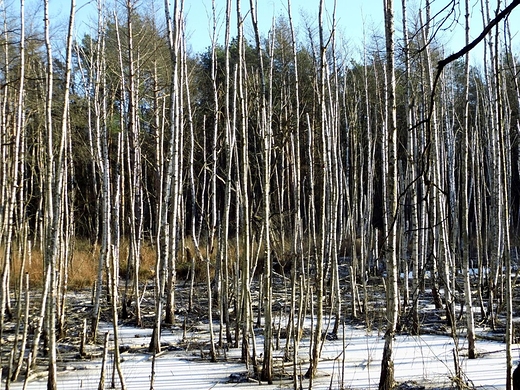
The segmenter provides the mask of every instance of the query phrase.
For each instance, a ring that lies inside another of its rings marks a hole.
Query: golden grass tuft
[[[80,290],[92,287],[97,278],[100,252],[100,244],[92,244],[88,240],[78,239],[74,242],[73,252],[68,265],[68,288],[72,290]],[[217,242],[212,246],[203,241],[199,245],[200,253],[197,253],[192,237],[185,237],[180,243],[176,263],[177,280],[181,281],[190,278],[194,260],[195,269],[194,274],[196,283],[206,281],[206,261],[210,261],[210,278],[214,277],[215,269],[214,265],[217,252]],[[44,272],[43,255],[39,247],[33,246],[26,256],[25,272],[29,274],[31,288],[41,288],[44,280]],[[139,273],[139,279],[143,282],[150,280],[155,276],[155,271],[157,256],[155,245],[148,241],[143,241],[141,248],[141,253]],[[244,257],[244,249],[239,246],[237,251],[236,241],[230,240],[227,247],[228,253],[228,269],[231,274],[235,271],[237,259]],[[122,240],[119,250],[119,263],[120,277],[124,279],[127,275],[129,246],[128,240]],[[18,287],[21,262],[21,251],[15,251],[11,267],[11,284]],[[252,256],[259,254],[259,267],[261,267],[263,256],[263,250],[258,248],[258,243],[253,243],[252,248]]]
[[[180,255],[177,258],[176,267],[177,279],[181,280],[185,280],[190,277],[190,272],[192,268],[192,262],[195,261],[195,281],[200,282],[206,280],[206,261],[208,261],[208,254],[209,256],[209,261],[213,264],[215,256],[214,253],[208,253],[208,246],[199,244],[199,255],[197,252],[195,244],[192,237],[187,237],[182,242],[183,246],[182,251],[178,251]],[[214,268],[211,266],[210,273],[212,278],[214,274]]]
[[[68,265],[68,288],[74,290],[79,290],[92,287],[97,278],[99,262],[100,245],[96,244],[92,244],[86,240],[77,240],[74,245],[73,253]],[[24,274],[29,273],[29,282],[31,288],[40,288],[43,286],[44,276],[43,254],[39,248],[35,246],[26,255]],[[143,243],[141,251],[141,256],[139,274],[140,279],[144,281],[152,278],[155,273],[156,252],[154,247],[149,243]],[[22,258],[21,251],[15,250],[11,264],[11,280],[13,287],[18,285]],[[121,245],[119,257],[120,271],[120,275],[126,272],[127,267],[129,243],[125,240]]]
[[[71,262],[69,265],[69,279],[68,284],[70,289],[77,290],[87,288],[92,286],[97,277],[99,252],[99,245],[86,245],[82,244],[76,245],[76,249],[74,250]]]
[[[153,278],[155,274],[155,267],[157,254],[154,246],[149,242],[143,242],[141,246],[141,253],[139,271],[139,280],[147,280]],[[124,278],[127,276],[128,268],[128,263],[130,244],[128,240],[123,240],[120,246],[119,263],[120,277]]]

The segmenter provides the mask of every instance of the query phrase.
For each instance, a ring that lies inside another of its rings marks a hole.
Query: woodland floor
[[[217,349],[217,363],[209,362],[209,341],[206,284],[197,285],[195,291],[196,306],[188,313],[189,286],[180,281],[176,291],[176,324],[164,327],[162,333],[163,352],[156,359],[154,389],[248,388],[259,384],[252,368],[248,370],[240,360],[240,349],[227,346]],[[382,286],[376,283],[382,279],[373,279],[371,286],[369,325],[362,319],[352,319],[350,294],[345,282],[343,323],[337,337],[330,334],[332,323],[326,328],[328,332],[319,366],[319,375],[312,384],[313,389],[377,388],[384,329],[384,296]],[[408,331],[409,319],[402,317],[400,334],[396,338],[396,379],[400,389],[452,389],[454,341],[449,336],[444,310],[435,309],[430,289],[426,289],[420,300],[421,336],[412,336]],[[86,354],[80,357],[79,348],[84,318],[89,318],[92,309],[91,292],[87,290],[67,293],[67,335],[58,342],[58,378],[60,389],[97,389],[103,352],[102,335],[112,329],[108,304],[103,310],[98,342],[88,344]],[[460,321],[458,330],[461,364],[467,388],[505,388],[505,355],[504,332],[500,321],[495,332],[478,322],[479,313],[475,312],[477,323],[477,344],[478,358],[471,362],[465,354],[464,321]],[[152,355],[148,351],[154,314],[153,289],[148,286],[142,301],[143,327],[135,328],[135,319],[131,317],[120,321],[120,344],[127,387],[131,389],[151,388],[150,383]],[[274,306],[275,335],[280,334],[279,345],[274,354],[275,382],[263,388],[294,388],[292,363],[283,360],[285,343],[283,322],[288,303],[287,297],[281,292],[289,281],[278,275],[275,282]],[[4,375],[14,339],[16,320],[5,323],[1,348],[2,367]],[[30,373],[27,389],[46,388],[46,356],[39,356],[37,369]],[[300,346],[301,361],[297,373],[305,373],[312,324],[308,317],[304,332],[304,339]],[[262,331],[259,327],[256,332],[258,356],[263,350]],[[17,382],[10,384],[13,389],[23,388],[25,365]],[[114,366],[109,362],[106,387],[110,388]],[[219,341],[219,325],[214,321],[215,340]],[[302,379],[301,388],[310,388],[309,380]],[[518,356],[518,345],[514,344],[513,355]],[[214,320],[218,319],[219,312],[213,311]],[[121,388],[116,375],[115,388]],[[36,305],[39,299],[33,296],[32,301]],[[253,291],[258,291],[258,285],[254,284]],[[5,388],[5,374],[2,379]]]

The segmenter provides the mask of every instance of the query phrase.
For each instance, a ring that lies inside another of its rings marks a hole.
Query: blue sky
[[[348,40],[362,41],[364,29],[368,33],[374,29],[382,31],[383,14],[382,9],[382,1],[373,0],[365,1],[338,0],[336,7],[336,21],[340,30]],[[187,29],[190,36],[189,41],[194,51],[202,50],[211,44],[211,35],[212,19],[211,0],[186,0],[186,7]],[[291,12],[295,24],[302,34],[306,32],[304,18],[315,27],[318,23],[319,0],[291,0]],[[270,29],[274,17],[287,17],[287,0],[258,0],[258,18],[262,34],[266,35]],[[223,38],[224,30],[224,23],[226,0],[216,0],[217,15],[220,19],[219,30]],[[324,20],[329,28],[334,5],[334,0],[326,0]],[[241,0],[243,17],[249,10],[249,0]],[[252,40],[250,24],[245,27],[246,36]],[[232,35],[236,35],[236,20],[233,25]],[[232,7],[235,7],[234,0]]]
[[[383,0],[336,0],[336,20],[339,32],[347,41],[354,57],[362,51],[364,36],[369,44],[373,35],[383,35]],[[211,0],[185,0],[187,31],[189,35],[189,44],[195,52],[200,52],[211,44]],[[464,17],[464,2],[459,0],[452,15],[438,35],[440,42],[446,46],[446,56],[458,50],[464,46],[464,33],[463,29]],[[274,16],[287,16],[287,0],[258,0],[258,13],[262,32],[265,36],[269,30]],[[302,30],[306,29],[302,19],[303,14],[315,25],[317,25],[319,0],[291,0],[291,6],[294,22]],[[472,18],[471,25],[471,37],[476,38],[482,30],[482,21],[480,0],[470,0]],[[520,8],[516,8],[511,15],[511,26],[512,34],[516,36],[516,50],[520,52]],[[226,0],[216,0],[217,14],[222,42],[224,31],[224,17],[226,4]],[[425,0],[408,0],[408,20],[417,14],[418,10],[424,8]],[[401,0],[394,0],[395,7],[396,27],[399,35],[402,28],[402,17]],[[433,11],[442,9],[453,0],[432,0]],[[332,14],[335,0],[325,0],[326,13]],[[241,0],[244,15],[249,9],[249,0]],[[493,10],[496,5],[496,0],[490,0],[490,5]],[[475,57],[479,57],[481,49],[476,48]],[[249,37],[252,38],[251,29],[246,27],[246,37],[249,29]],[[236,35],[236,28],[233,24],[232,31],[232,36]],[[446,11],[438,19],[446,18]],[[458,19],[460,24],[455,23],[454,19]],[[235,0],[231,7],[235,7]]]
[[[370,45],[374,36],[383,36],[383,0],[336,0],[336,15],[337,31],[347,41],[351,56],[355,57],[362,52],[364,36]],[[185,10],[188,45],[194,53],[198,53],[205,50],[211,43],[212,15],[211,0],[185,0]],[[453,14],[438,35],[439,40],[445,47],[446,55],[459,50],[464,44],[463,20],[464,10],[463,0],[431,0],[433,11],[441,9],[453,1],[457,4]],[[301,34],[305,33],[305,20],[317,27],[319,0],[291,0],[291,8],[294,21]],[[287,0],[257,0],[261,32],[265,37],[270,29],[273,17],[287,16]],[[96,24],[96,0],[77,0],[77,31],[82,34],[88,31]],[[472,8],[471,35],[474,39],[482,31],[481,0],[469,0]],[[50,0],[51,15],[62,22],[68,20],[69,0]],[[510,24],[514,38],[514,50],[520,53],[520,6],[511,13]],[[226,0],[216,0],[217,24],[219,35],[219,42],[223,43]],[[149,7],[153,2],[158,17],[163,18],[164,0],[138,0],[138,7]],[[424,6],[425,0],[408,0],[408,15],[410,21]],[[396,27],[399,36],[401,29],[401,0],[394,0],[395,7]],[[330,29],[330,16],[333,10],[335,0],[325,0],[327,30]],[[249,10],[249,0],[242,0],[242,14],[246,15]],[[252,29],[246,25],[245,30],[247,39],[252,39]],[[473,57],[478,59],[483,49],[478,47],[473,52]],[[112,8],[116,0],[104,0],[107,7]],[[231,37],[236,36],[236,23],[233,19]],[[496,7],[497,0],[490,0],[491,10]],[[233,16],[235,15],[236,0],[232,0]],[[446,11],[438,19],[446,19]],[[28,0],[39,4],[42,0]],[[307,41],[304,34],[300,40]],[[454,23],[457,18],[460,24]]]

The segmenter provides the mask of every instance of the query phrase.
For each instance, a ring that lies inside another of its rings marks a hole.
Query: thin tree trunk
[[[470,254],[471,248],[470,244],[469,223],[469,213],[470,209],[469,188],[470,184],[468,179],[469,165],[470,138],[469,135],[470,131],[469,118],[469,73],[470,59],[468,53],[465,57],[465,68],[464,72],[465,80],[465,88],[464,92],[465,98],[463,133],[462,152],[461,196],[462,226],[462,247],[464,282],[464,286],[466,313],[467,338],[468,342],[468,357],[473,360],[476,356],[475,352],[475,334],[470,273],[471,266],[470,263]],[[465,0],[466,40],[466,45],[469,44],[469,39],[470,23],[469,19],[470,13],[469,0]]]
[[[137,78],[137,71],[134,56],[133,27],[134,9],[133,0],[126,0],[128,44],[128,97],[128,127],[127,131],[128,143],[128,154],[129,200],[130,212],[129,216],[130,240],[127,271],[133,279],[133,286],[135,306],[135,314],[136,326],[141,326],[141,320],[139,278],[140,263],[142,239],[142,210],[143,206],[142,191],[142,173],[141,150],[141,140],[139,128]],[[122,302],[124,306],[128,303]]]
[[[109,182],[107,162],[103,158],[104,143],[103,140],[106,139],[106,129],[102,128],[102,119],[106,117],[104,95],[101,91],[105,84],[105,68],[104,53],[105,43],[103,31],[104,31],[103,9],[101,0],[98,0],[98,37],[96,45],[95,53],[97,53],[93,72],[95,73],[94,90],[94,102],[95,124],[94,130],[96,135],[95,140],[95,157],[102,179],[102,186]],[[90,333],[93,341],[97,339],[97,335],[101,306],[101,297],[103,282],[103,271],[105,270],[106,258],[106,237],[101,237],[101,247],[98,260],[97,279],[96,278],[94,305],[92,312]],[[102,213],[106,213],[106,208],[98,202],[100,209],[101,224],[106,223],[103,219]],[[105,194],[106,188],[105,186],[102,191],[102,195]],[[102,245],[105,240],[105,246]]]
[[[250,338],[254,344],[253,317],[251,303],[251,278],[252,274],[251,270],[252,266],[251,208],[250,199],[251,192],[250,175],[248,129],[247,92],[245,80],[245,71],[246,73],[244,46],[243,21],[241,10],[241,1],[237,0],[236,10],[237,14],[237,25],[238,67],[237,71],[238,77],[238,97],[239,117],[238,124],[240,133],[242,138],[241,163],[241,202],[243,230],[243,243],[244,253],[241,259],[241,286],[240,317],[242,325],[241,359],[249,370],[250,366],[256,366],[256,355],[253,351],[252,360],[250,354]]]
[[[47,149],[45,191],[45,226],[46,232],[44,257],[49,286],[49,294],[47,316],[48,344],[49,353],[48,360],[48,368],[49,372],[47,386],[48,390],[57,388],[56,345],[56,326],[58,283],[56,277],[58,252],[61,241],[60,229],[63,225],[62,212],[62,194],[64,178],[64,165],[66,149],[67,126],[68,102],[70,79],[70,65],[66,69],[64,104],[62,126],[57,159],[55,159],[52,113],[53,83],[53,63],[50,35],[48,8],[48,0],[44,4],[45,42],[47,53],[47,88],[46,123]],[[75,8],[75,1],[71,0],[71,5],[67,43],[67,58],[66,63],[70,64],[70,60],[72,44],[72,36]]]
[[[14,220],[14,215],[17,199],[24,200],[18,197],[19,189],[23,187],[20,182],[20,169],[23,164],[21,160],[25,113],[25,28],[25,2],[20,0],[20,44],[19,51],[20,61],[18,90],[16,106],[16,124],[13,135],[10,135],[5,121],[8,116],[6,112],[8,102],[9,66],[9,41],[7,29],[7,19],[4,20],[5,58],[5,78],[6,82],[5,91],[2,97],[2,123],[0,128],[2,133],[2,164],[1,169],[3,174],[1,182],[2,186],[2,195],[0,199],[5,208],[1,215],[0,240],[3,254],[0,293],[0,340],[3,336],[5,316],[11,317],[9,299],[9,279],[13,246],[13,238],[15,225]],[[7,147],[14,140],[12,156],[7,157],[5,153],[9,153]],[[12,163],[3,165],[7,161]],[[10,178],[6,179],[8,174]]]
[[[259,119],[261,128],[263,160],[263,227],[265,231],[265,250],[263,287],[264,299],[263,306],[265,322],[264,325],[264,352],[261,379],[272,385],[272,375],[272,348],[273,331],[272,314],[272,280],[271,257],[270,194],[271,154],[272,132],[270,118],[272,106],[266,102],[267,90],[264,71],[263,56],[260,39],[257,15],[254,1],[250,0],[250,4],[252,20],[256,44],[256,49],[259,63],[260,95]]]
[[[226,10],[225,47],[225,104],[224,111],[225,139],[224,143],[226,167],[225,179],[226,177],[222,236],[219,243],[220,247],[220,255],[222,259],[221,275],[223,280],[222,287],[222,292],[219,297],[221,309],[220,311],[221,315],[220,328],[225,324],[226,328],[226,340],[228,344],[232,342],[231,337],[229,311],[229,253],[230,249],[228,245],[230,225],[230,214],[232,190],[232,184],[233,153],[235,146],[234,126],[232,124],[230,109],[231,102],[230,97],[231,82],[230,75],[230,32],[231,10],[231,0],[227,0]],[[222,344],[222,338],[218,341]]]
[[[386,117],[385,130],[382,137],[383,153],[386,158],[386,164],[383,168],[384,185],[386,190],[385,215],[385,252],[387,271],[387,328],[385,334],[385,342],[382,359],[379,386],[379,390],[388,390],[393,388],[394,382],[393,342],[398,320],[398,307],[399,301],[397,281],[397,255],[398,251],[397,246],[397,156],[396,152],[397,144],[396,117],[395,84],[394,51],[394,17],[393,0],[384,0],[386,51],[386,70],[387,74],[386,93]]]
[[[106,367],[108,358],[108,351],[109,333],[107,332],[106,331],[103,346],[103,353],[101,365],[100,378],[98,385],[98,390],[104,390],[105,388]]]

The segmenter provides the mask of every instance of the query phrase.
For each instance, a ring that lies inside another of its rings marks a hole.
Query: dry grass
[[[79,290],[93,286],[98,274],[100,246],[96,244],[94,245],[85,240],[78,240],[75,244],[72,256],[68,265],[68,288],[74,290]],[[44,267],[42,251],[37,247],[33,247],[30,252],[26,253],[23,273],[29,273],[30,287],[35,288],[42,287],[44,279]],[[152,278],[154,274],[156,258],[156,253],[154,247],[148,243],[144,243],[142,246],[140,263],[139,276],[141,280],[146,280]],[[11,280],[14,285],[18,285],[22,260],[21,251],[15,251],[11,265]],[[124,277],[127,269],[129,244],[125,240],[121,245],[119,258],[120,264],[120,276]]]
[[[98,267],[99,245],[87,245],[83,242],[76,245],[76,248],[73,253],[72,259],[69,265],[69,277],[68,284],[70,289],[83,289],[87,287],[91,287],[96,279]]]
[[[195,276],[195,280],[198,282],[205,280],[207,272],[206,267],[206,262],[208,258],[214,264],[215,255],[215,251],[210,251],[208,245],[199,245],[199,249],[200,253],[197,253],[195,243],[191,237],[188,237],[183,240],[183,246],[182,255],[177,258],[176,266],[177,278],[180,280],[184,280],[190,277],[190,273],[194,260]],[[214,270],[212,266],[210,270],[212,277],[214,274]]]
[[[68,265],[68,289],[79,290],[92,287],[97,277],[99,264],[100,248],[99,244],[92,244],[86,240],[77,240],[74,244],[73,252]],[[191,277],[191,271],[194,263],[195,281],[201,282],[206,280],[206,261],[210,261],[210,277],[214,276],[215,269],[214,265],[217,252],[217,242],[213,247],[205,242],[199,244],[199,254],[196,250],[192,237],[186,237],[181,241],[176,263],[177,280],[185,280]],[[42,286],[44,279],[44,273],[43,254],[39,247],[34,246],[25,256],[24,272],[29,274],[31,288],[38,288]],[[155,248],[150,242],[143,242],[141,249],[141,254],[139,272],[139,277],[142,282],[154,278],[157,254]],[[244,249],[233,240],[227,242],[228,258],[228,269],[231,275],[236,267],[237,261],[245,256]],[[123,240],[120,247],[119,260],[120,278],[126,278],[128,270],[128,255],[130,246],[128,240]],[[11,265],[11,281],[13,285],[18,285],[22,255],[22,251],[15,251]],[[263,262],[264,250],[258,243],[253,243],[251,256],[255,259],[258,255],[257,269],[261,270]]]
[[[143,242],[141,246],[141,252],[139,272],[139,280],[147,280],[153,278],[155,273],[156,255],[157,257],[155,248],[148,242]],[[124,240],[121,244],[120,250],[119,261],[120,277],[125,278],[127,274],[128,268],[128,262],[129,256],[130,244],[128,240]]]

